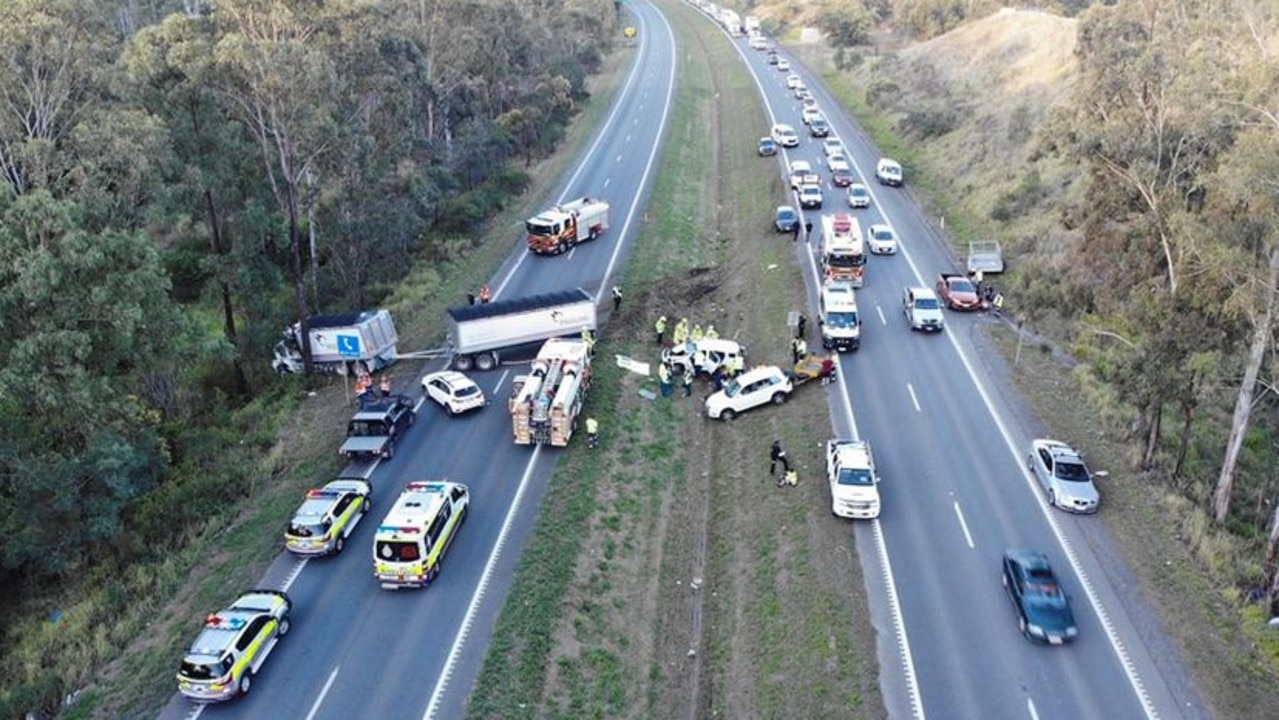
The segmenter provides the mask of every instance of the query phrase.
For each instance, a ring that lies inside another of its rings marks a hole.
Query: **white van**
[[[856,351],[860,345],[860,320],[854,289],[849,282],[832,282],[823,287],[819,296],[819,321],[823,348],[841,351]]]

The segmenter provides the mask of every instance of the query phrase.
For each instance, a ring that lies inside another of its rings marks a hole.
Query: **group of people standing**
[[[699,342],[704,339],[718,339],[719,335],[713,324],[709,324],[704,331],[700,323],[690,326],[687,317],[680,319],[675,325],[672,332],[671,345],[676,346],[689,342]],[[656,321],[654,325],[656,336],[656,341],[659,346],[666,347],[665,334],[668,323],[666,315],[662,315]]]
[[[362,370],[356,378],[355,389],[360,409],[365,409],[379,399],[373,391],[373,378],[368,372]],[[378,383],[378,394],[381,400],[387,398],[391,395],[392,385],[389,374],[384,372]]]

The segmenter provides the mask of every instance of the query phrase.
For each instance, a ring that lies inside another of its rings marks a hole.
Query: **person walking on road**
[[[805,221],[805,234],[806,242],[810,242],[813,228],[812,220]]]
[[[612,289],[613,311],[619,311],[623,296],[620,286],[615,285]]]
[[[782,464],[784,472],[790,472],[790,466],[785,450],[781,447],[780,440],[775,439],[772,444],[770,451],[770,476],[775,476],[776,472],[776,468],[779,463]]]
[[[663,345],[665,330],[666,332],[667,320],[666,315],[662,315],[656,320],[654,327],[656,334],[656,341],[659,346]]]
[[[691,363],[685,366],[682,381],[683,381],[684,397],[691,397],[692,393],[692,387],[694,378],[694,374]]]
[[[793,242],[797,242],[800,236],[802,228],[801,223],[797,220],[794,226],[794,231]]]

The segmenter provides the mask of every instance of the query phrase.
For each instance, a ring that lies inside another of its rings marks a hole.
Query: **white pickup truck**
[[[880,515],[880,498],[877,487],[879,480],[870,446],[867,441],[832,439],[827,442],[826,464],[828,480],[832,498],[832,513],[838,517],[858,519],[874,519]]]

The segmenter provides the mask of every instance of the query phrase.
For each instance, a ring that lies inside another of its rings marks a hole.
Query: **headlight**
[[[1066,629],[1065,634],[1068,637],[1075,637],[1078,633],[1077,627],[1072,626]]]
[[[1045,633],[1043,628],[1037,625],[1033,624],[1028,624],[1027,629],[1028,633],[1037,637],[1044,637]]]

